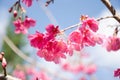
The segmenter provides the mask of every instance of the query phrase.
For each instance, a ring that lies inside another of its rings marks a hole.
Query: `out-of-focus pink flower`
[[[22,80],[26,80],[26,76],[24,71],[19,70],[15,69],[17,70],[14,70],[13,75],[14,76],[21,79]]]
[[[114,71],[114,77],[119,77],[120,79],[120,68],[118,68],[118,69]]]
[[[18,34],[22,33],[25,34],[29,31],[27,31],[31,26],[35,26],[36,23],[35,20],[34,20],[30,18],[25,18],[25,20],[23,21],[20,19],[18,19],[15,21],[13,23],[15,27],[15,33]]]
[[[23,4],[24,2],[26,6],[30,7],[32,5],[32,1],[34,0],[22,0]]]
[[[95,73],[97,68],[95,64],[90,65],[86,66],[85,70],[83,71],[87,74],[90,75],[94,73]]]
[[[85,67],[83,64],[77,65],[78,66],[73,66],[67,63],[66,63],[62,65],[62,68],[67,71],[77,74],[81,72],[83,72],[83,71]]]
[[[120,44],[119,46],[120,42],[120,38],[119,38],[115,36],[110,36],[112,37],[109,37],[106,39],[105,46],[108,52],[109,51],[116,51],[120,49]]]
[[[29,80],[51,80],[45,73],[41,71],[39,72],[35,70],[30,68],[30,69],[27,70],[27,75],[30,75],[31,77],[31,79]]]

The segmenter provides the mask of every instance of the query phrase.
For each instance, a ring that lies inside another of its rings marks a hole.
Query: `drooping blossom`
[[[14,76],[22,80],[26,80],[26,76],[24,71],[16,69],[15,71],[14,69],[13,76]]]
[[[104,46],[106,47],[107,51],[116,51],[120,49],[120,38],[115,36],[111,36],[107,38]]]
[[[119,77],[120,79],[120,68],[118,68],[118,69],[114,71],[114,77]]]
[[[59,63],[60,62],[60,58],[66,58],[65,54],[67,50],[67,48],[66,44],[62,41],[51,41],[47,42],[47,44],[42,48],[44,49],[39,49],[39,52],[38,50],[37,55],[40,57],[44,57],[46,61],[52,61],[56,63]]]
[[[43,58],[47,61],[52,61],[56,63],[59,63],[60,62],[60,58],[66,58],[65,54],[67,51],[67,47],[66,43],[62,40],[57,40],[56,37],[57,34],[61,32],[59,30],[57,25],[55,28],[55,26],[51,24],[47,26],[46,29],[46,33],[42,34],[44,33],[36,32],[36,34],[31,35],[30,34],[28,38],[29,38],[31,46],[36,47],[34,48],[38,48],[37,56],[38,54],[38,56]]]
[[[73,50],[79,51],[85,47],[86,46],[95,46],[97,42],[97,44],[102,44],[103,42],[102,38],[104,38],[100,35],[95,33],[98,29],[98,23],[95,19],[91,18],[87,17],[89,16],[85,17],[83,15],[82,22],[82,23],[80,27],[78,27],[80,28],[76,30],[71,33],[70,34],[68,37],[69,48],[71,48],[69,52],[70,53],[72,54]]]
[[[22,0],[23,4],[24,2],[26,6],[30,7],[32,5],[32,1],[34,0]]]
[[[21,34],[25,34],[29,31],[28,30],[31,26],[35,26],[36,22],[36,21],[31,18],[25,18],[25,20],[23,22],[20,18],[15,21],[13,23],[15,27],[15,33],[18,34],[23,33]]]
[[[48,75],[46,74],[45,73],[41,71],[37,71],[31,68],[28,68],[27,71],[27,75],[31,76],[31,79],[29,80],[51,80],[50,77],[46,76]]]
[[[78,66],[73,66],[67,63],[66,63],[62,65],[62,68],[66,71],[68,71],[76,74],[80,73],[84,71],[85,65],[81,64],[77,65]]]
[[[84,21],[83,19],[82,26],[86,27],[86,26],[90,28],[93,32],[96,32],[98,29],[98,22],[93,18],[91,18],[87,17]]]
[[[95,73],[97,69],[96,65],[95,64],[91,64],[91,65],[86,66],[84,72],[89,75],[91,75]]]
[[[31,46],[36,47],[34,48],[39,48],[39,49],[43,48],[43,47],[45,44],[46,43],[44,39],[44,34],[37,31],[35,32],[37,33],[29,35],[28,37],[30,41]]]

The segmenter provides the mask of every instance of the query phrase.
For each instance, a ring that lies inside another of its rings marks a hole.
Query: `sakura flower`
[[[98,29],[98,22],[93,18],[89,18],[85,19],[82,23],[82,27],[84,24],[84,26],[88,26],[92,31],[96,32]]]
[[[32,27],[35,26],[36,22],[36,21],[31,18],[26,17],[23,23],[24,23],[24,25],[26,28],[30,28],[32,25]]]
[[[27,69],[27,74],[32,77],[31,78],[30,80],[51,80],[47,75],[46,73],[45,75],[45,73],[41,71],[37,71],[31,68],[29,69]]]
[[[46,61],[52,61],[56,63],[59,63],[61,58],[66,58],[65,54],[63,54],[67,52],[67,48],[66,44],[62,41],[50,41],[42,48],[44,49],[39,49],[39,52],[38,50],[37,55],[40,57],[44,57]]]
[[[120,68],[118,68],[118,69],[114,71],[114,77],[119,77],[120,79]]]
[[[69,36],[69,41],[74,42],[80,44],[82,41],[83,36],[82,35],[80,31],[73,31]]]
[[[120,38],[119,38],[115,36],[110,36],[112,37],[109,37],[105,40],[107,40],[105,44],[105,46],[108,52],[109,51],[116,51],[120,49],[120,44],[119,46],[120,42]]]
[[[45,33],[51,37],[53,37],[56,36],[59,32],[60,34],[59,26],[55,26],[52,24],[48,24],[50,25],[46,26],[46,30],[47,32]]]
[[[93,74],[94,73],[95,73],[97,68],[95,64],[90,65],[86,66],[86,67],[84,71],[86,73],[89,75]]]
[[[29,31],[28,30],[31,26],[35,26],[36,23],[35,20],[34,20],[30,18],[25,18],[25,20],[23,22],[20,18],[15,21],[13,23],[15,27],[15,33],[18,34],[22,33],[25,34]]]
[[[22,80],[26,80],[26,76],[24,71],[16,69],[15,71],[14,69],[13,75],[16,77],[21,79]]]
[[[23,4],[24,2],[26,6],[30,7],[32,5],[32,1],[34,0],[22,0]]]
[[[35,47],[36,48],[42,48],[44,44],[44,40],[43,37],[44,39],[44,34],[40,33],[41,32],[36,31],[36,33],[28,36],[28,37],[30,41],[31,46]]]
[[[18,34],[22,33],[25,34],[27,33],[27,30],[24,25],[22,21],[20,20],[22,19],[19,19],[13,22],[13,23],[15,27],[15,33]]]

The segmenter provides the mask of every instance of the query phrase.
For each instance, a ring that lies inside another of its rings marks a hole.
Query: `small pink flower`
[[[24,2],[26,6],[30,7],[32,5],[32,1],[34,0],[22,0],[23,4]]]
[[[31,46],[35,47],[36,48],[42,48],[44,44],[44,34],[40,33],[41,32],[36,31],[36,33],[28,36],[28,37],[30,41]]]
[[[22,33],[25,34],[27,33],[27,30],[24,26],[23,21],[22,23],[21,19],[19,19],[13,22],[13,23],[15,27],[15,33],[18,34]]]
[[[30,28],[32,25],[32,27],[35,26],[36,22],[36,21],[31,18],[26,17],[23,23],[24,23],[24,25],[26,28]]]
[[[73,31],[69,36],[69,41],[74,42],[76,43],[81,44],[83,36],[81,32],[79,31]]]
[[[46,29],[47,33],[46,34],[50,35],[48,36],[53,36],[53,37],[57,35],[59,32],[60,34],[59,26],[54,26],[53,24],[49,24],[50,25],[46,26]]]
[[[120,49],[120,44],[119,46],[120,42],[120,38],[113,36],[111,37],[109,37],[105,40],[107,40],[105,44],[105,46],[108,52],[109,51],[116,51]]]
[[[17,70],[14,70],[13,75],[16,77],[21,79],[22,80],[26,80],[26,76],[24,71],[19,70],[15,69]]]
[[[98,29],[98,22],[93,18],[88,18],[84,20],[82,24],[82,26],[85,25],[83,26],[88,26],[92,31],[96,32]]]
[[[119,77],[120,79],[120,68],[118,68],[118,69],[114,71],[114,77]]]
[[[93,64],[91,65],[86,66],[85,70],[83,71],[86,73],[89,75],[90,75],[96,72],[97,67],[95,67],[97,66]]]
[[[36,23],[35,20],[34,20],[30,18],[25,18],[25,20],[23,21],[20,19],[18,19],[15,21],[13,23],[15,27],[15,33],[18,34],[22,33],[25,34],[29,31],[28,30],[31,26],[35,26]]]

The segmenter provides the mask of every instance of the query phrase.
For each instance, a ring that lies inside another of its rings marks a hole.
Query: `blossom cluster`
[[[42,71],[36,71],[36,70],[32,68],[28,68],[25,70],[19,69],[21,68],[17,68],[13,71],[13,75],[18,78],[22,80],[27,80],[29,76],[30,78],[30,80],[51,80],[51,78],[46,75],[48,74],[46,74]]]
[[[60,58],[66,58],[65,52],[66,53],[67,53],[71,55],[72,55],[74,50],[80,51],[85,46],[95,46],[96,43],[101,44],[102,44],[102,40],[101,37],[97,36],[95,33],[98,29],[98,23],[95,19],[91,18],[89,18],[85,19],[82,23],[83,24],[79,27],[80,28],[76,30],[71,33],[68,38],[67,42],[64,41],[64,40],[56,38],[57,35],[61,35],[59,34],[61,33],[57,25],[55,28],[55,26],[51,24],[46,27],[46,33],[44,33],[44,34],[37,31],[35,34],[31,35],[29,35],[29,38],[31,46],[32,46],[38,49],[37,55],[40,57],[46,58],[44,59],[48,61],[54,61],[52,62],[58,63],[60,62]]]
[[[26,17],[24,21],[23,22],[21,18],[20,18],[14,21],[13,23],[15,27],[15,32],[16,34],[20,34],[20,33],[24,34],[28,33],[28,30],[31,26],[34,27],[36,23],[36,21],[31,18]]]
[[[46,29],[46,33],[44,33],[44,34],[37,31],[35,34],[31,35],[29,35],[29,38],[31,46],[32,46],[38,49],[37,55],[40,57],[42,57],[46,59],[44,60],[51,61],[55,61],[53,62],[58,63],[60,62],[60,58],[66,58],[65,54],[63,54],[67,52],[67,47],[66,43],[62,40],[57,40],[56,37],[60,32],[60,31],[58,26],[55,26],[51,24],[47,26]]]
[[[95,73],[97,68],[95,64],[83,65],[85,64],[80,64],[77,66],[73,66],[67,63],[66,63],[64,64],[63,64],[62,68],[67,71],[69,71],[76,74],[81,73],[88,74],[86,75],[91,75]]]

